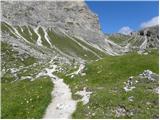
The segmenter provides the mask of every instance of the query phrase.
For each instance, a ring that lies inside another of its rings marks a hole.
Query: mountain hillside
[[[11,44],[12,44],[14,49],[17,50],[23,54],[30,54],[34,57],[38,58],[39,59],[49,59],[58,54],[59,55],[64,57],[70,60],[74,59],[93,60],[98,59],[106,55],[105,54],[103,51],[102,51],[93,47],[87,42],[84,41],[84,42],[76,38],[68,36],[68,35],[60,31],[51,29],[47,29],[40,27],[38,27],[34,29],[30,26],[13,26],[7,23],[3,22],[1,24],[2,32],[5,33],[1,35],[3,35],[3,40],[1,41],[6,41]]]
[[[11,25],[12,26],[31,26],[33,30],[40,27],[46,30],[51,29],[55,31],[60,34],[61,34],[61,32],[65,33],[71,37],[75,37],[81,40],[88,42],[98,49],[106,53],[107,54],[115,55],[122,52],[120,46],[116,46],[113,44],[107,42],[103,33],[101,32],[100,27],[97,16],[89,10],[87,6],[83,1],[75,2],[69,2],[65,1],[59,2],[54,1],[48,2],[43,1],[37,2],[30,1],[28,2],[23,2],[19,1],[11,2],[13,1],[9,2],[2,2],[2,10],[3,12],[2,17],[2,21],[7,23]]]
[[[158,49],[159,47],[159,27],[157,24],[156,26],[148,27],[140,30],[136,32],[132,32],[131,35],[115,34],[114,34],[107,36],[108,39],[124,47],[126,52],[133,51],[139,51],[144,52],[145,50]]]

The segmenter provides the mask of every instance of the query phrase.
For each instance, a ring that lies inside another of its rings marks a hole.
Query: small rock
[[[75,77],[73,76],[75,75],[71,75],[71,78]]]
[[[76,91],[78,92],[74,93],[82,96],[81,102],[82,100],[84,106],[86,104],[89,102],[90,96],[92,93],[93,92],[89,92],[88,93],[87,88],[86,89],[84,86],[83,91]]]
[[[136,53],[141,54],[143,53],[143,51],[139,51]]]
[[[133,102],[134,97],[133,96],[129,96],[131,97],[128,97],[128,101]]]
[[[152,90],[154,91],[154,92],[158,94],[159,94],[159,87],[156,88]]]
[[[92,116],[95,116],[95,113],[92,113]]]
[[[149,54],[146,52],[142,54],[147,55]]]
[[[115,116],[118,117],[125,116],[126,115],[126,111],[125,107],[122,107],[118,106],[114,112],[115,112]]]
[[[146,102],[147,105],[151,105],[151,103],[150,102]]]
[[[87,73],[82,73],[81,76],[85,76],[86,74]]]
[[[136,83],[138,83],[137,79],[135,82]]]
[[[144,76],[143,77],[148,79],[148,80],[152,81],[156,80],[154,78],[155,75],[156,77],[156,74],[149,70],[143,70],[145,71],[141,74],[140,75],[140,76]]]

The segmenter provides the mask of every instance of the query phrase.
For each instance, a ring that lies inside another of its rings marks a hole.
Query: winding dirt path
[[[56,67],[58,66],[55,65],[51,65],[50,67],[45,69],[45,73],[44,71],[40,73],[39,73],[38,77],[41,76],[46,75],[50,77],[51,78],[54,85],[54,88],[51,94],[52,96],[52,100],[47,109],[46,110],[45,115],[43,117],[44,119],[55,118],[71,118],[72,113],[74,112],[76,108],[76,104],[77,102],[72,99],[72,94],[70,89],[68,85],[63,82],[63,79],[58,78],[57,76],[53,75],[53,72],[56,71]]]

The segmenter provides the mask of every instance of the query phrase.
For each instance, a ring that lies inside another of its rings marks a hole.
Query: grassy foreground
[[[53,85],[49,77],[41,78],[40,78],[31,82],[32,81],[26,80],[19,81],[12,83],[2,83],[2,118],[9,119],[17,119],[22,118],[20,119],[33,118],[42,118],[43,114],[44,114],[45,110],[50,102],[51,98],[51,94],[50,94],[53,88]]]
[[[73,115],[73,118],[140,118],[158,118],[158,110],[159,112],[158,103],[158,94],[153,92],[152,89],[154,87],[158,87],[158,81],[154,82],[147,82],[147,80],[140,81],[136,84],[136,88],[129,92],[125,92],[123,88],[125,86],[123,82],[126,82],[130,76],[136,76],[143,72],[144,70],[148,69],[158,74],[158,53],[155,51],[148,55],[139,55],[135,53],[128,54],[128,55],[112,57],[113,56],[109,56],[104,59],[94,62],[87,64],[85,71],[86,75],[82,76],[78,75],[73,78],[66,76],[61,74],[60,76],[64,78],[66,83],[69,84],[73,93],[73,98],[76,99],[81,98],[75,94],[78,91],[83,90],[84,87],[86,87],[88,91],[92,91],[93,92],[90,98],[90,102],[84,106],[81,101],[78,103],[77,108]],[[115,112],[117,108],[121,108],[125,109],[124,115],[117,117]],[[133,101],[127,100],[133,96]]]

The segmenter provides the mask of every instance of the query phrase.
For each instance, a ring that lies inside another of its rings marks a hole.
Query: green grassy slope
[[[20,34],[22,36],[27,40],[30,42],[35,44],[37,39],[36,40],[37,36],[34,32],[32,33],[36,35],[35,39],[32,38],[32,35],[29,34],[29,30],[28,27],[24,26],[20,27],[22,26],[17,26],[16,28]],[[23,31],[22,32],[22,30],[23,30]]]
[[[132,45],[130,46],[138,47],[144,42],[144,38],[143,38],[140,36],[135,36],[121,35],[112,35],[108,37],[108,39],[122,46],[124,46],[128,44],[129,43]]]
[[[108,39],[118,44],[123,46],[123,44],[124,46],[126,41],[127,43],[127,40],[131,38],[130,36],[126,35],[112,35],[108,37]]]
[[[51,99],[51,94],[50,94],[53,88],[53,85],[49,77],[44,77],[38,78],[33,81],[28,80],[30,79],[22,80],[21,77],[29,76],[33,77],[38,73],[44,68],[45,64],[38,64],[36,59],[30,56],[26,55],[20,55],[12,49],[12,46],[7,44],[7,43],[2,42],[1,44],[1,48],[2,56],[1,55],[2,61],[2,71],[5,70],[5,72],[2,72],[1,81],[1,90],[2,94],[1,99],[1,118],[10,119],[17,118],[15,119],[22,118],[42,118],[43,115]],[[11,68],[18,69],[20,70],[14,73],[11,72]]]
[[[88,48],[97,54],[101,57],[104,58],[102,57],[106,57],[106,54],[99,50],[95,48],[90,45],[89,45],[82,41],[76,38],[74,38],[74,39],[87,48]]]
[[[2,99],[1,108],[2,116],[0,117],[7,119],[17,119],[22,118],[20,119],[33,118],[42,118],[45,111],[45,110],[50,102],[51,98],[51,96],[50,94],[53,88],[53,85],[50,79],[51,78],[39,78],[32,82],[28,80],[20,80],[16,82],[12,83],[2,83]]]
[[[61,36],[58,34],[57,34],[53,31],[49,30],[48,33],[49,36],[53,45],[54,45],[58,48],[63,52],[71,56],[77,57],[75,56],[82,58],[86,60],[94,60],[99,58],[96,56],[91,52],[84,49],[79,45],[71,39],[69,37],[65,36]]]
[[[126,109],[130,113],[124,116],[118,117],[121,118],[158,118],[158,93],[153,93],[150,89],[156,86],[158,87],[158,82],[144,82],[148,80],[145,80],[138,83],[133,91],[129,92],[125,92],[123,88],[125,86],[124,84],[130,76],[136,76],[143,72],[144,70],[148,69],[158,74],[158,52],[154,52],[149,55],[140,55],[133,53],[127,55],[116,57],[109,56],[99,61],[87,64],[85,72],[87,76],[80,76],[78,75],[73,78],[67,77],[61,74],[59,75],[64,78],[65,82],[70,85],[73,93],[73,98],[75,99],[79,98],[75,93],[80,90],[86,87],[88,91],[92,91],[93,92],[91,96],[89,104],[84,105],[80,102],[77,107],[77,109],[73,115],[73,118],[116,118],[114,110],[120,106]],[[130,96],[134,96],[134,101],[129,103],[128,99]],[[150,103],[149,105],[146,103]]]

